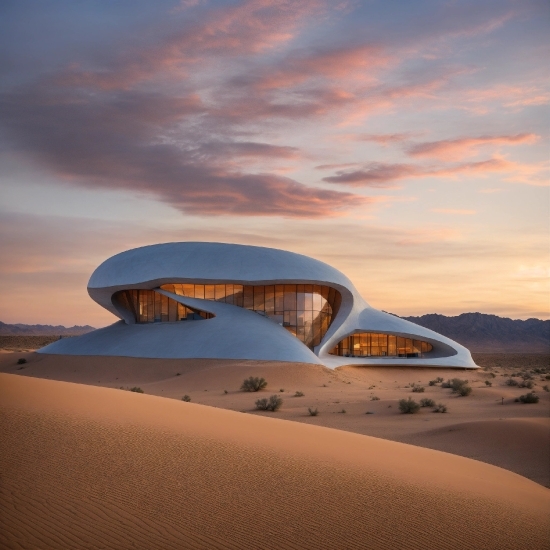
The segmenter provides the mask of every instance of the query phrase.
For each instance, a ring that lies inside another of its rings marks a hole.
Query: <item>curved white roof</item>
[[[459,344],[439,334],[397,317],[374,309],[366,303],[346,276],[327,264],[300,254],[269,248],[233,244],[202,242],[178,242],[147,246],[120,253],[103,262],[93,273],[88,284],[88,292],[94,300],[117,316],[122,316],[112,302],[112,295],[119,290],[138,289],[153,289],[193,308],[214,313],[216,317],[205,322],[177,323],[160,323],[164,326],[132,324],[132,320],[74,339],[67,343],[52,344],[44,351],[48,353],[109,354],[135,356],[249,358],[321,363],[334,368],[343,364],[386,365],[476,367],[468,350]],[[236,306],[174,295],[158,289],[164,283],[187,283],[206,284],[233,283],[247,285],[311,283],[330,286],[340,291],[341,303],[337,313],[321,342],[312,352],[296,338],[272,321]],[[386,333],[430,342],[434,346],[429,355],[420,358],[374,357],[343,357],[330,355],[331,349],[344,338],[357,332],[373,332]]]

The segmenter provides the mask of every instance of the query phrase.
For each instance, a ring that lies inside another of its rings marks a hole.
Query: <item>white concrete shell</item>
[[[390,366],[394,365],[477,368],[468,350],[457,343],[437,333],[371,307],[366,303],[346,276],[323,262],[295,253],[269,248],[218,243],[182,242],[148,246],[123,252],[107,260],[96,269],[89,281],[88,292],[95,301],[121,319],[118,323],[79,337],[63,339],[41,349],[40,353],[82,355],[115,355],[137,357],[176,358],[215,358],[269,360],[323,364],[332,369],[345,364]],[[202,299],[184,297],[160,290],[161,285],[171,283],[266,285],[279,284],[314,284],[332,287],[341,294],[341,304],[320,344],[311,350],[280,325],[267,318],[241,307]],[[130,289],[154,290],[194,309],[212,313],[216,317],[195,322],[136,324],[133,315],[114,304],[113,296],[117,291]],[[375,332],[420,339],[433,345],[433,350],[420,358],[374,357],[346,357],[330,355],[329,351],[345,337],[357,332]]]

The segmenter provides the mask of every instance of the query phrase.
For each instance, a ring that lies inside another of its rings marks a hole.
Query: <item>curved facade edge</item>
[[[317,354],[325,364],[354,364],[358,362],[364,364],[372,364],[389,365],[392,361],[396,364],[402,364],[403,360],[398,361],[390,358],[340,358],[348,360],[343,363],[339,360],[332,360],[333,355],[329,353],[341,340],[357,332],[368,332],[392,334],[399,336],[424,340],[433,345],[434,349],[428,357],[416,358],[408,358],[404,364],[411,366],[416,365],[435,365],[468,368],[478,368],[473,359],[469,350],[455,341],[429,329],[387,313],[368,307],[361,309],[356,306],[342,324],[327,338],[322,342]]]
[[[38,353],[55,354],[102,356],[119,356],[170,359],[228,359],[274,361],[305,363],[323,365],[318,357],[286,330],[277,324],[250,311],[224,304],[217,304],[226,307],[218,310],[215,318],[174,323],[135,324],[129,325],[122,320],[112,325],[77,337],[61,339],[39,350]]]

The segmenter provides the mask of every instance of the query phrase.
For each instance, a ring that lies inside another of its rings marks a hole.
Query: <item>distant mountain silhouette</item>
[[[75,326],[68,328],[63,326],[41,325],[11,324],[7,324],[0,321],[0,335],[5,336],[45,336],[75,336],[87,333],[96,329],[88,325],[84,326]]]
[[[466,313],[453,317],[437,314],[429,314],[418,317],[402,317],[407,320],[444,335],[467,347],[470,351],[477,352],[550,352],[550,320],[541,320],[533,318],[526,320],[514,320],[493,315],[478,313]]]
[[[526,320],[517,320],[479,313],[466,313],[453,317],[437,314],[429,314],[418,317],[402,317],[407,320],[437,332],[450,338],[463,345],[474,352],[519,352],[550,353],[550,320],[545,321],[533,318]],[[63,326],[14,324],[7,324],[0,321],[0,335],[23,336],[74,336],[88,333],[95,329],[90,326],[75,326],[68,328]]]

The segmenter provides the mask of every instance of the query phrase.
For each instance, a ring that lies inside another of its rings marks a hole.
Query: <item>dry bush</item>
[[[436,404],[434,400],[429,398],[423,398],[422,400],[421,398],[420,405],[422,407],[435,407]]]
[[[399,402],[399,408],[402,414],[413,414],[419,412],[420,408],[420,405],[409,397],[408,399],[401,399]]]
[[[283,400],[276,394],[269,397],[269,399],[266,398],[258,399],[255,403],[257,409],[275,412],[282,406]]]
[[[533,403],[537,403],[539,402],[539,398],[534,392],[530,392],[528,393],[520,396],[516,401],[528,404]]]
[[[242,384],[240,389],[243,391],[252,392],[256,392],[263,389],[267,386],[267,382],[264,378],[254,377],[250,376],[249,378],[244,380]]]
[[[187,394],[182,397],[182,401],[187,402],[191,402],[191,397]]]

